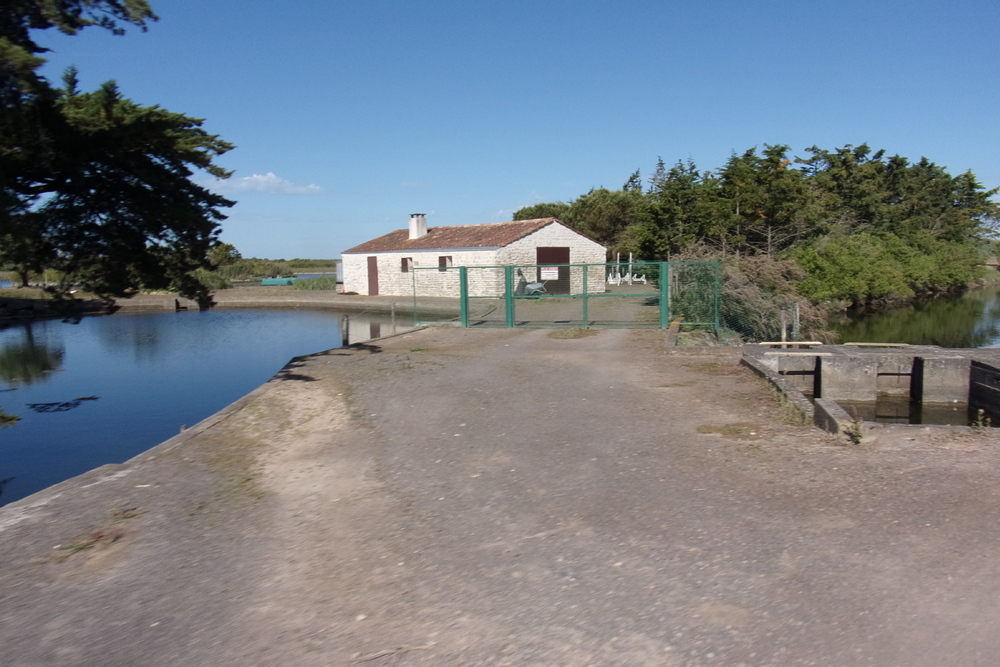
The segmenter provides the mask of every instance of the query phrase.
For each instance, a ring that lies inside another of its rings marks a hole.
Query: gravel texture
[[[5,665],[803,665],[992,665],[1000,653],[1000,533],[995,529],[1000,500],[1000,442],[994,435],[886,428],[851,446],[811,427],[786,424],[787,412],[730,350],[667,348],[658,330],[604,330],[571,338],[551,331],[432,328],[295,360],[268,384],[226,414],[124,466],[110,466],[0,509],[0,641]]]

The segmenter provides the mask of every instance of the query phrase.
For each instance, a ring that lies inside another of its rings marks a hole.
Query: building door
[[[378,264],[376,256],[371,256],[367,258],[368,264],[368,295],[374,296],[379,294]]]
[[[568,266],[553,266],[557,265],[568,265],[570,261],[570,247],[536,247],[536,263],[538,267],[538,282],[545,282],[546,294],[570,294],[570,271]]]

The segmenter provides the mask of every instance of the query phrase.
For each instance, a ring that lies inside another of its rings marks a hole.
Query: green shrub
[[[228,289],[232,286],[229,281],[217,272],[204,269],[197,269],[191,273],[204,287],[211,291]]]
[[[257,280],[265,278],[292,277],[296,274],[287,262],[279,262],[267,260],[241,258],[231,263],[218,267],[217,274],[231,281],[238,280]]]
[[[861,233],[855,235],[829,237],[797,251],[794,257],[807,274],[799,286],[799,293],[815,301],[844,300],[859,304],[889,298],[908,298],[919,292],[946,290],[964,286],[977,277],[982,260],[980,253],[972,245],[941,240],[920,232],[906,241],[893,234],[876,235]]]
[[[297,290],[323,290],[334,291],[338,289],[338,284],[335,276],[323,276],[314,278],[297,280],[292,287]]]

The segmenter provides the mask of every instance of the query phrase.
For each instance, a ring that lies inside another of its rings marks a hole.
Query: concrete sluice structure
[[[932,346],[861,344],[825,345],[818,343],[777,343],[746,346],[742,363],[767,379],[809,420],[831,433],[855,433],[862,423],[876,420],[906,424],[944,424],[966,428],[976,419],[972,416],[979,410],[1000,427],[1000,351],[993,349],[948,349]],[[876,403],[888,406],[888,410],[876,409]]]

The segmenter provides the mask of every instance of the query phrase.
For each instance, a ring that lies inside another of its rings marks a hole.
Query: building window
[[[448,268],[453,266],[453,260],[452,256],[439,256],[439,271],[444,271]]]
[[[401,258],[401,272],[405,273],[410,272],[413,266],[413,258]]]

